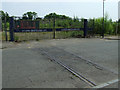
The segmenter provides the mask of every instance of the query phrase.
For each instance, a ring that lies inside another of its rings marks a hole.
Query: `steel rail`
[[[76,55],[70,52],[68,52],[63,49],[55,47],[56,48],[64,51],[65,52],[70,53],[70,54],[79,58],[82,60],[83,60],[91,64],[96,68],[102,70],[103,70],[103,69],[111,72],[117,75],[118,75],[118,72],[116,72],[105,67],[99,64],[92,61],[93,60],[86,59],[81,56]]]
[[[62,66],[70,72],[76,76],[80,79],[88,84],[93,87],[93,86],[97,86],[95,83],[89,80],[79,73],[66,65],[59,61],[47,54],[47,52],[43,49],[39,49],[43,52],[40,52],[45,55],[50,59],[54,61]]]

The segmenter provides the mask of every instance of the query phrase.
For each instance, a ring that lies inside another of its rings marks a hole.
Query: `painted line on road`
[[[106,83],[101,84],[97,86],[91,87],[94,88],[102,88],[112,84],[118,82],[120,80],[116,79],[111,81],[110,81]]]

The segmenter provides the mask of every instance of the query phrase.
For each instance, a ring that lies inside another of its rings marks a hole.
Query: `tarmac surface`
[[[2,71],[3,69],[2,75],[3,75],[2,79],[2,84],[3,88],[118,88],[118,40],[114,40],[98,39],[94,38],[92,39],[65,39],[47,40],[43,40],[36,42],[36,41],[16,43],[12,43],[6,42],[8,43],[3,42],[2,53]],[[92,87],[87,83],[77,77],[60,65],[51,59],[50,57],[51,57],[63,63],[73,69],[80,74],[84,75],[83,76],[96,84],[96,86]],[[48,56],[47,56],[42,52],[44,51],[46,52]]]

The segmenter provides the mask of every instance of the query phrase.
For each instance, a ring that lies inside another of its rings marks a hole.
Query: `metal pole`
[[[13,31],[14,27],[14,21],[13,17],[10,17],[10,41],[14,41],[14,29]]]
[[[104,38],[104,0],[103,1],[103,29],[102,34],[102,38]]]
[[[7,31],[6,20],[6,14],[5,17],[5,24],[4,22],[5,28],[5,35],[6,41],[8,41],[7,36]]]
[[[55,16],[53,19],[53,39],[55,39]]]
[[[87,34],[87,23],[88,23],[87,19],[84,19],[84,38],[86,38]]]
[[[3,28],[2,23],[2,17],[0,15],[0,31],[4,30],[3,29],[2,26]]]
[[[116,30],[115,35],[117,35],[118,29],[118,22],[116,20]]]

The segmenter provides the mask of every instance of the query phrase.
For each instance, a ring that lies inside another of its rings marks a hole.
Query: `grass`
[[[32,40],[37,41],[45,39],[53,39],[53,32],[23,32],[19,33],[15,33],[14,35],[16,43],[17,42],[25,41],[29,41]],[[73,38],[81,38],[83,35],[83,31],[59,31],[55,33],[56,37],[54,38],[58,39]],[[5,40],[5,32],[0,32],[0,40],[6,41]],[[9,32],[7,32],[8,40],[10,40],[10,36]],[[112,36],[110,35],[104,34],[106,35],[104,36]],[[97,34],[94,36],[99,36],[101,35],[97,35]]]
[[[63,31],[59,32],[56,32],[56,38],[59,38],[57,39],[62,38],[60,39],[64,38],[67,38],[78,37],[83,35],[83,31]]]
[[[1,38],[4,42],[6,40],[5,33],[6,32],[1,32],[2,37]],[[10,35],[8,31],[7,34],[8,40],[10,40]]]
[[[20,33],[14,33],[15,41],[25,41],[34,40],[38,41],[44,39],[53,39],[53,32],[22,32]],[[83,31],[60,31],[62,32],[58,32],[54,33],[56,34],[56,39],[61,39],[68,38],[77,37],[83,35]],[[2,39],[4,42],[5,38],[5,32],[2,32]],[[10,40],[10,36],[8,31],[7,36],[8,36],[8,40]]]

